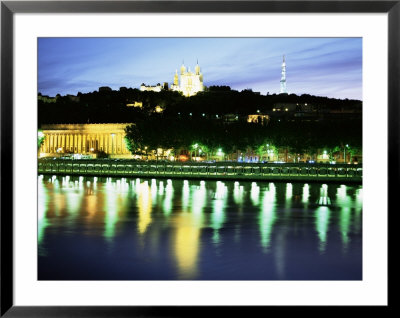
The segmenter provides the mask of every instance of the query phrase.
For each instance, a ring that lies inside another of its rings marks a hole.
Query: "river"
[[[357,184],[333,184],[273,182],[250,182],[120,178],[80,177],[38,175],[38,280],[362,280],[362,186]]]

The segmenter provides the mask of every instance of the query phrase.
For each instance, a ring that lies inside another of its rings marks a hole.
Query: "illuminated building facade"
[[[268,124],[270,119],[269,115],[261,114],[251,114],[247,116],[247,122],[250,123],[255,123],[263,125],[263,126]]]
[[[44,141],[39,150],[41,157],[49,157],[62,156],[66,154],[84,155],[88,155],[95,157],[98,152],[103,152],[114,158],[133,158],[125,143],[125,128],[130,124],[48,124],[41,127],[44,137]]]
[[[203,76],[200,70],[200,65],[199,67],[198,62],[195,67],[195,73],[191,72],[190,68],[186,69],[185,65],[183,63],[180,69],[180,80],[179,78],[177,69],[174,76],[174,80],[170,90],[182,92],[183,95],[187,97],[192,96],[196,94],[201,91],[204,91]]]
[[[145,85],[143,82],[140,87],[140,91],[147,91],[160,92],[165,89],[168,89],[168,83],[163,83],[163,85],[162,86],[159,82],[156,86]]]

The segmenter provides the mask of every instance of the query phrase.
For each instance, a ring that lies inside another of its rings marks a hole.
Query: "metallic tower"
[[[281,75],[280,86],[280,94],[285,94],[287,93],[286,84],[286,70],[285,55],[283,55],[282,71]]]

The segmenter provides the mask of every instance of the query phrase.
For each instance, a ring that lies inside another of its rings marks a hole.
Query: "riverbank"
[[[136,177],[190,179],[269,181],[293,181],[316,182],[329,182],[362,183],[362,165],[345,165],[290,163],[255,163],[221,162],[151,162],[128,160],[116,160],[108,159],[86,160],[48,159],[38,159],[38,174],[67,175],[94,176],[119,177]]]

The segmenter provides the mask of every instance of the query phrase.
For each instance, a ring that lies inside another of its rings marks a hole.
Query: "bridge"
[[[69,175],[76,175],[126,177],[147,177],[201,179],[236,180],[285,181],[305,181],[328,182],[349,182],[362,183],[362,165],[338,164],[273,163],[206,162],[150,162],[125,159],[81,159],[77,160],[69,159],[54,159],[44,158],[38,160],[38,174]]]

